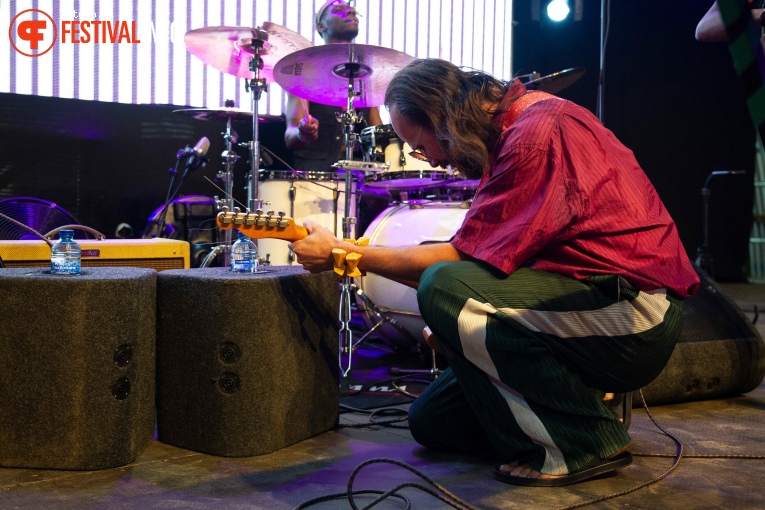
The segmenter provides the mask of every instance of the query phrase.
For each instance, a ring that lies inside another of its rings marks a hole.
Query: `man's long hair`
[[[390,110],[396,109],[407,120],[433,132],[441,150],[450,164],[454,165],[466,178],[479,179],[489,164],[489,152],[493,150],[501,132],[501,127],[496,126],[492,121],[497,115],[501,115],[510,106],[501,103],[510,85],[481,71],[463,70],[451,63],[440,59],[418,59],[411,62],[394,76],[387,89],[385,96],[385,105]]]

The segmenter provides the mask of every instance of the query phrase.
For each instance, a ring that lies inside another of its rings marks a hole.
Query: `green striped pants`
[[[576,470],[594,458],[608,458],[631,441],[623,424],[602,402],[604,393],[636,391],[655,378],[665,366],[679,337],[682,320],[682,301],[663,290],[648,292],[636,291],[619,276],[598,276],[579,281],[556,274],[522,268],[508,276],[482,262],[447,262],[433,265],[423,273],[418,290],[419,311],[437,338],[450,367],[409,407],[409,427],[415,439],[426,447],[471,452],[494,451],[505,463],[518,458],[544,473],[565,474]]]

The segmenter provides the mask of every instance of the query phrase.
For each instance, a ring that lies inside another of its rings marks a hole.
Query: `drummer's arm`
[[[291,150],[297,150],[305,148],[318,137],[318,122],[310,116],[304,107],[305,102],[296,96],[288,93],[285,111],[286,123],[286,128],[284,138],[286,147]],[[309,120],[309,124],[304,123],[307,117]],[[303,126],[301,129],[301,122]]]
[[[374,107],[370,109],[369,118],[369,126],[373,126],[382,125],[382,120],[380,114],[379,107]]]

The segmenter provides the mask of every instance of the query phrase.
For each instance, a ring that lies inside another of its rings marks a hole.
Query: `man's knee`
[[[464,262],[441,262],[432,265],[425,270],[421,277],[417,292],[417,297],[419,306],[421,313],[426,313],[431,307],[440,303],[440,297],[439,293],[445,288],[445,284],[452,283],[459,277],[459,266],[465,264]]]

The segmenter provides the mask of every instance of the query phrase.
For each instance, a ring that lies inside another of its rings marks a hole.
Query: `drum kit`
[[[251,111],[238,108],[231,101],[218,108],[195,108],[176,110],[178,114],[200,120],[225,122],[223,162],[226,170],[218,174],[225,184],[225,198],[216,201],[217,209],[235,210],[232,189],[234,165],[240,157],[233,151],[238,138],[231,124],[239,122],[252,122],[253,141],[240,145],[248,147],[250,166],[246,181],[248,211],[261,211],[264,205],[284,207],[286,213],[298,220],[313,219],[346,238],[354,238],[357,187],[362,180],[365,187],[397,193],[400,199],[373,220],[364,234],[372,244],[404,245],[448,240],[461,224],[479,181],[464,180],[450,169],[435,169],[408,156],[411,148],[397,136],[390,125],[373,126],[354,132],[360,119],[355,109],[383,105],[386,88],[395,74],[414,58],[402,52],[384,47],[353,43],[316,46],[299,34],[277,24],[266,22],[259,27],[206,27],[186,32],[184,40],[189,53],[221,72],[244,79],[245,88],[251,95]],[[264,171],[260,169],[259,125],[284,118],[258,114],[258,103],[267,84],[275,81],[286,91],[307,101],[339,107],[337,116],[343,127],[346,157],[326,172],[310,173],[293,170]],[[354,283],[350,277],[343,278],[341,287],[340,332],[341,357],[347,354],[347,366],[340,365],[346,387],[354,344],[349,330],[351,289],[363,298],[359,305],[366,306],[373,331],[386,323],[395,325],[396,332],[419,345],[422,327],[413,290],[385,279],[369,275]],[[266,249],[272,257],[266,262],[276,265],[289,264],[294,261],[284,241],[259,239],[259,255]],[[568,70],[553,78],[538,77],[526,84],[541,90],[579,77]],[[224,255],[224,265],[228,267],[232,230],[223,230],[225,239],[204,260],[202,268],[221,250]],[[426,196],[437,198],[432,202],[408,199],[422,197],[422,190],[437,190]],[[361,145],[362,161],[354,161],[354,148]],[[343,193],[345,203],[338,205],[338,195]],[[290,198],[278,204],[277,196]],[[294,200],[298,193],[302,201]]]

